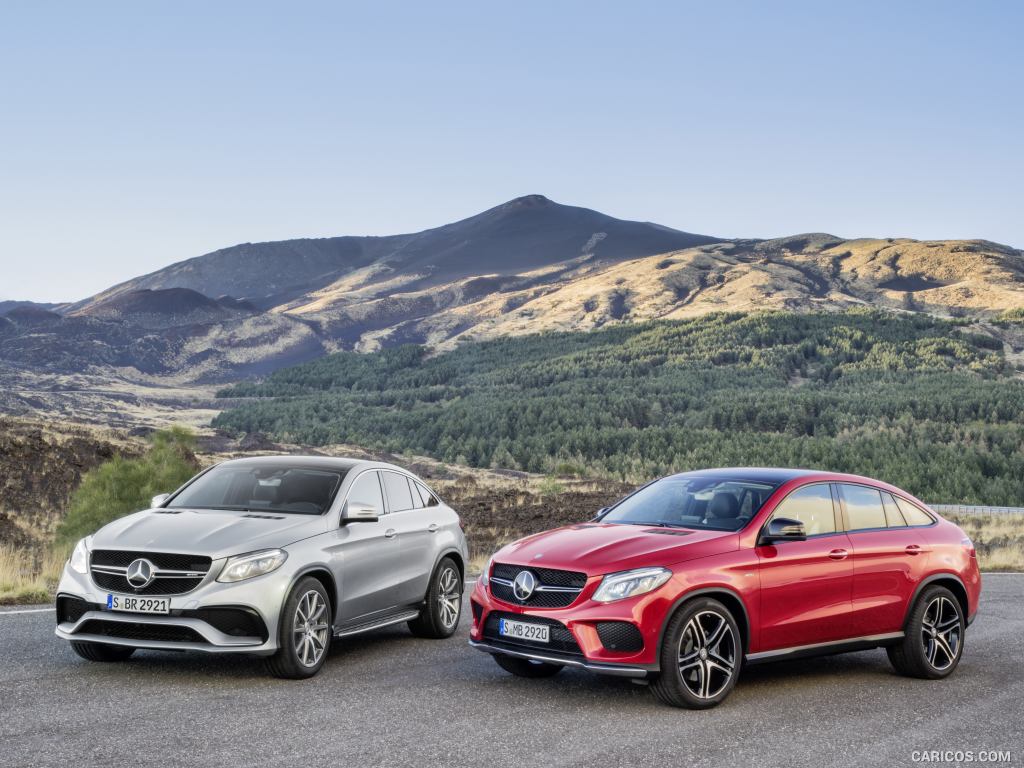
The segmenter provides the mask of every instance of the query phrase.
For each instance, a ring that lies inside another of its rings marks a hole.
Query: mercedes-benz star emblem
[[[532,572],[524,570],[518,573],[513,583],[513,593],[517,600],[524,602],[528,600],[533,593],[537,585],[537,580]]]
[[[155,566],[149,560],[143,559],[135,559],[128,567],[125,576],[129,585],[136,589],[141,589],[146,587],[153,581],[154,577]]]

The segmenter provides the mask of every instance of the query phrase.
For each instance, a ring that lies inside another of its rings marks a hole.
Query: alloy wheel
[[[733,632],[727,619],[715,611],[703,611],[691,617],[682,634],[678,656],[679,669],[684,684],[691,694],[701,699],[713,699],[727,687],[735,671],[736,665],[736,644]]]
[[[459,575],[453,567],[448,567],[441,573],[438,583],[438,591],[439,615],[442,623],[446,629],[451,629],[457,622],[460,614],[462,598],[459,581]]]
[[[313,667],[318,664],[326,649],[329,639],[330,627],[327,619],[328,613],[327,605],[320,593],[315,590],[308,590],[298,601],[294,617],[293,630],[295,653],[300,663],[307,667]]]
[[[929,603],[922,618],[922,640],[928,662],[935,670],[942,671],[954,664],[959,652],[962,630],[959,610],[955,604],[945,596],[937,596]]]

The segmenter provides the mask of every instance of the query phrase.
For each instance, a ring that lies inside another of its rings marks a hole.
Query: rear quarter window
[[[897,496],[895,498],[901,512],[906,520],[908,525],[913,526],[923,526],[930,525],[935,521],[932,517],[918,506],[904,499]]]

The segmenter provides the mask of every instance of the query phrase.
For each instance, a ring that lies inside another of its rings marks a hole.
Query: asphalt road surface
[[[447,642],[415,639],[401,626],[337,643],[321,675],[306,682],[279,681],[265,675],[257,659],[139,651],[128,663],[108,665],[84,662],[52,634],[52,612],[0,613],[0,766],[208,766],[212,768],[284,766],[497,766],[515,768],[542,766],[787,766],[912,765],[915,750],[1011,751],[1010,765],[1024,765],[1024,575],[986,575],[981,613],[969,631],[960,670],[943,682],[918,681],[895,676],[882,650],[758,667],[745,671],[731,697],[717,709],[697,713],[660,706],[647,689],[624,680],[567,670],[548,680],[522,680],[502,672],[487,655],[466,647],[467,627]]]

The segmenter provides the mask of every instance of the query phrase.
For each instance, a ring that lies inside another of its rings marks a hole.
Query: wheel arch
[[[723,586],[711,586],[688,591],[677,599],[666,613],[659,632],[658,641],[658,652],[660,656],[666,630],[671,619],[682,606],[694,599],[702,597],[708,597],[716,599],[724,605],[730,612],[739,627],[743,646],[742,651],[744,657],[749,649],[751,629],[749,615],[745,604],[741,596],[730,588]]]
[[[961,609],[964,622],[967,622],[969,614],[969,600],[967,590],[963,582],[956,574],[949,572],[941,572],[929,576],[921,581],[918,585],[906,607],[903,621],[901,626],[905,628],[913,609],[924,590],[931,586],[943,586],[950,590],[956,598]]]
[[[322,565],[309,565],[296,573],[293,577],[285,596],[285,602],[297,583],[304,578],[309,577],[317,579],[323,586],[328,596],[331,608],[332,623],[337,619],[338,611],[339,597],[336,583],[333,575],[327,567]]]

